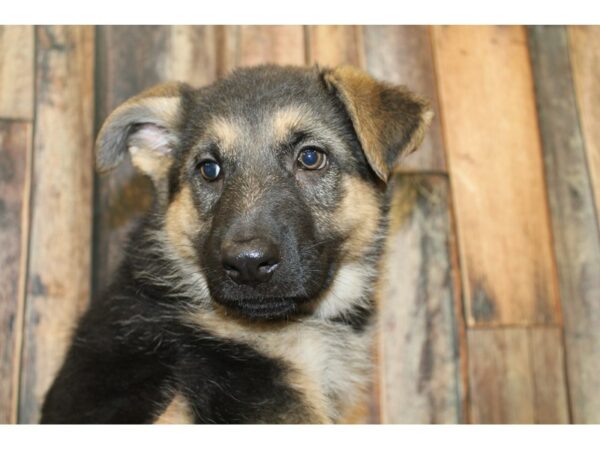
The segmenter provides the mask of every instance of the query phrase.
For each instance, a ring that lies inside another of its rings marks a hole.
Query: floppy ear
[[[363,71],[350,66],[341,66],[334,69],[327,69],[323,72],[324,80],[329,87],[334,89],[348,112],[368,162],[378,177],[387,182],[396,161],[400,155],[408,154],[415,150],[422,141],[425,131],[434,114],[426,101],[408,91],[405,87],[379,82]]]
[[[166,83],[151,88],[128,100],[113,111],[105,121],[98,135],[96,142],[96,163],[99,171],[106,171],[115,168],[129,150],[133,164],[141,171],[151,177],[155,182],[166,175],[172,159],[172,154],[178,142],[177,129],[180,117],[182,89],[186,86],[182,83]]]

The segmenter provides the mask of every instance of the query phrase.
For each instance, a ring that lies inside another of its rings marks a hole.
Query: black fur
[[[174,391],[181,391],[193,406],[194,420],[198,423],[253,423],[302,422],[310,415],[303,406],[299,393],[284,382],[286,367],[279,361],[261,355],[247,345],[214,337],[200,328],[184,325],[175,315],[190,299],[169,296],[168,289],[148,283],[137,275],[139,270],[155,270],[169,263],[157,257],[150,242],[138,238],[131,242],[127,258],[117,273],[117,278],[100,301],[93,304],[80,321],[64,364],[46,398],[42,412],[42,423],[152,423],[169,402]],[[136,229],[132,235],[141,236]]]

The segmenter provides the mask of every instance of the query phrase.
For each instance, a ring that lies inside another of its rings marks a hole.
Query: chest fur
[[[282,361],[287,366],[286,382],[301,394],[323,422],[336,422],[343,421],[363,398],[370,378],[372,347],[372,326],[358,333],[346,325],[326,322],[319,320],[288,323],[279,327],[259,327],[233,321],[224,321],[214,312],[203,312],[194,318],[196,324],[217,337],[244,343],[252,347],[265,356]]]

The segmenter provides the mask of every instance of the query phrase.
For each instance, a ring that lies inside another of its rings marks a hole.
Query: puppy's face
[[[365,257],[375,244],[381,221],[386,180],[399,153],[415,149],[430,116],[426,104],[404,90],[382,84],[355,69],[317,70],[266,66],[242,70],[204,89],[194,90],[182,85],[161,86],[129,101],[110,116],[98,138],[98,155],[100,167],[113,166],[128,148],[136,166],[153,178],[164,216],[163,226],[167,239],[179,257],[195,265],[205,278],[213,301],[250,318],[281,318],[297,312],[309,312],[329,290],[341,268]]]

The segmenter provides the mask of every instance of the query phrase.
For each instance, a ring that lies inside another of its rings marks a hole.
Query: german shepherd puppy
[[[332,69],[262,66],[237,70],[228,77],[198,90],[183,84],[161,84],[125,102],[108,117],[97,138],[97,164],[101,172],[115,167],[128,152],[135,166],[154,181],[155,200],[146,217],[132,233],[125,258],[107,292],[82,316],[63,365],[47,394],[42,413],[42,423],[143,423],[179,421],[201,423],[332,423],[345,421],[369,384],[374,314],[373,292],[385,234],[390,190],[387,183],[397,158],[416,149],[433,114],[426,102],[402,87],[385,84],[350,66]]]

